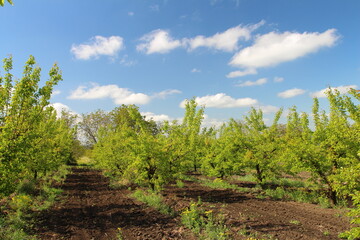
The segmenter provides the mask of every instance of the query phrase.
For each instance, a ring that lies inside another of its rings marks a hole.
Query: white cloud
[[[252,106],[258,103],[259,102],[255,99],[249,98],[241,98],[235,99],[229,96],[224,93],[219,93],[215,95],[209,95],[202,97],[196,97],[195,100],[196,101],[198,105],[203,106],[210,108],[230,108],[243,107],[247,107]],[[187,100],[185,100],[180,103],[180,107],[184,108],[186,104]]]
[[[111,98],[115,104],[145,104],[150,103],[151,97],[145,94],[141,93],[137,93],[133,92],[126,88],[121,88],[116,85],[108,85],[100,86],[96,84],[92,84],[94,85],[90,88],[84,86],[80,86],[74,91],[71,94],[68,98],[71,99],[94,99]]]
[[[272,32],[258,36],[252,46],[244,48],[234,55],[229,64],[235,66],[247,69],[248,68],[256,68],[272,66],[276,65],[280,63],[290,61],[304,56],[308,54],[313,53],[324,47],[332,47],[337,41],[340,38],[335,29],[330,29],[322,33],[315,32],[311,33],[303,32],[305,33],[289,32],[280,33]]]
[[[280,110],[280,108],[275,106],[269,105],[262,105],[258,107],[257,108],[261,109],[264,114],[270,113],[274,113]]]
[[[354,88],[355,89],[359,87],[356,85],[345,85],[347,86],[331,87],[330,88],[331,90],[337,90],[342,94],[346,93],[352,88]],[[329,87],[321,90],[310,94],[311,97],[323,98],[327,97],[326,92],[329,91]]]
[[[200,69],[194,68],[190,71],[193,73],[199,73],[202,71]]]
[[[290,89],[279,93],[277,95],[282,98],[290,98],[300,95],[304,94],[307,91],[302,89],[296,88],[292,88],[294,89]]]
[[[212,118],[211,118],[206,114],[204,114],[204,119],[203,119],[201,127],[205,127],[209,128],[210,127],[214,127],[218,129],[219,128],[225,123],[225,120],[218,119]]]
[[[253,31],[265,23],[266,22],[262,21],[256,24],[247,26],[237,26],[229,29],[221,33],[217,33],[211,37],[207,37],[200,35],[190,39],[184,39],[184,41],[188,46],[190,51],[200,47],[206,47],[218,50],[230,52],[238,49],[238,44],[239,40],[249,40],[251,37],[251,32]]]
[[[282,77],[274,77],[274,82],[278,82],[277,83],[285,81],[284,80],[284,78]]]
[[[128,16],[134,16],[136,14],[133,12],[128,12]]]
[[[88,60],[92,58],[97,58],[102,55],[108,56],[112,56],[112,57],[116,56],[119,51],[124,48],[123,39],[122,37],[116,36],[106,37],[100,36],[96,36],[92,38],[91,39],[89,43],[81,44],[78,45],[74,44],[72,46],[71,51],[74,55],[76,59]]]
[[[255,81],[248,81],[241,83],[240,83],[235,86],[240,87],[255,86],[263,85],[267,83],[267,78],[261,78]]]
[[[173,119],[169,117],[170,116],[164,114],[160,114],[158,115],[151,112],[141,112],[141,115],[145,116],[145,120],[150,121],[148,120],[153,120],[157,122],[169,121],[173,120]]]
[[[240,77],[248,75],[252,75],[257,74],[257,73],[256,69],[252,68],[247,68],[249,69],[246,69],[242,71],[235,71],[231,72],[225,76],[228,78],[233,78]]]
[[[129,67],[133,66],[137,64],[137,61],[135,60],[129,60],[129,59],[128,55],[124,55],[120,61],[120,64],[125,66]]]
[[[52,93],[51,97],[52,95],[52,97],[57,95],[61,94],[61,91],[59,90],[54,90]]]
[[[145,54],[161,53],[163,54],[181,46],[183,46],[182,45],[181,41],[177,40],[173,40],[168,31],[167,31],[159,29],[151,32],[145,35],[139,40],[144,41],[136,47],[138,51],[141,51],[147,53]]]
[[[91,87],[81,86],[74,90],[68,98],[71,99],[99,99],[108,98],[112,99],[114,103],[119,105],[122,104],[138,104],[140,105],[149,103],[152,99],[156,98],[160,98],[164,99],[166,96],[177,93],[182,93],[178,90],[171,89],[163,91],[152,95],[151,96],[143,93],[136,93],[126,88],[121,88],[115,84],[111,85],[106,85],[100,86],[97,84],[93,83]]]
[[[178,94],[182,93],[181,91],[174,89],[168,89],[170,90],[165,90],[161,92],[157,93],[156,93],[151,97],[156,98],[164,99],[169,95]]]
[[[78,116],[78,114],[70,109],[71,108],[66,105],[61,103],[53,103],[49,105],[51,106],[55,109],[57,116],[57,118],[60,118],[62,114],[63,111],[68,112],[72,115],[77,116]]]

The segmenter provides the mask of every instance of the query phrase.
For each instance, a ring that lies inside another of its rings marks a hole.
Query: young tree
[[[262,186],[266,179],[270,177],[277,176],[281,171],[281,166],[279,163],[279,154],[281,153],[282,145],[278,127],[278,121],[282,113],[282,109],[277,112],[274,119],[273,124],[269,127],[266,126],[263,119],[263,114],[261,109],[257,110],[252,107],[249,116],[245,116],[245,133],[244,146],[246,150],[244,157],[244,164],[251,169],[255,170],[254,174],[259,184]]]
[[[218,132],[218,137],[219,138],[215,139],[215,131],[212,136],[209,136],[208,140],[211,144],[207,144],[207,154],[203,161],[202,166],[202,170],[205,174],[222,178],[230,175],[235,173],[239,173],[240,169],[242,169],[243,162],[242,161],[244,154],[244,133],[243,124],[239,121],[235,121],[234,119],[230,119],[230,121],[221,127]]]
[[[11,71],[12,69],[12,57],[4,59],[4,64],[5,76],[0,78],[0,189],[2,194],[8,194],[15,190],[16,183],[26,178],[30,178],[36,179],[38,175],[55,169],[67,159],[69,151],[70,140],[73,136],[72,131],[59,120],[56,119],[54,109],[48,106],[53,88],[62,79],[60,71],[57,65],[54,65],[50,71],[50,78],[43,87],[39,88],[40,75],[41,69],[35,66],[36,62],[33,56],[30,56],[25,66],[22,78],[13,83]]]

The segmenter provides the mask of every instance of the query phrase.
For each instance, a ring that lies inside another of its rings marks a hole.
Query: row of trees
[[[242,120],[231,119],[218,130],[201,128],[205,108],[199,108],[194,99],[187,102],[183,122],[163,122],[157,124],[153,121],[147,121],[140,113],[138,108],[134,105],[118,107],[109,113],[100,111],[83,116],[82,128],[93,145],[93,156],[97,165],[113,174],[138,184],[148,186],[154,189],[189,172],[199,172],[208,176],[225,177],[246,172],[254,175],[262,188],[268,180],[286,174],[296,175],[302,172],[308,172],[312,176],[308,180],[321,191],[325,193],[334,205],[339,199],[353,199],[354,208],[350,213],[353,218],[352,223],[360,225],[360,106],[353,103],[360,100],[360,94],[352,89],[348,95],[342,95],[336,90],[328,90],[328,97],[330,108],[328,113],[319,110],[319,101],[315,98],[311,115],[298,112],[295,106],[288,111],[286,124],[279,124],[279,119],[283,113],[282,109],[276,113],[273,122],[269,127],[265,124],[262,111],[253,108]],[[356,226],[342,235],[349,239],[357,239],[360,235],[360,228]]]
[[[57,119],[56,112],[49,104],[53,88],[62,79],[60,70],[56,64],[51,68],[49,75],[49,79],[43,87],[39,87],[41,68],[37,67],[34,57],[30,56],[25,66],[22,78],[14,81],[14,77],[11,73],[13,61],[11,57],[4,59],[4,75],[0,77],[0,197],[8,195],[15,191],[17,185],[26,179],[31,181],[37,179],[48,172],[56,170],[61,165],[68,162],[71,157],[72,148],[75,137],[75,129],[70,126],[69,119]]]
[[[188,101],[185,111],[185,115],[181,123],[176,121],[157,124],[153,121],[146,121],[135,105],[118,107],[108,114],[100,111],[83,116],[84,121],[80,127],[88,132],[88,138],[94,146],[93,156],[99,166],[138,184],[147,185],[154,188],[178,177],[190,171],[197,171],[209,176],[224,177],[245,172],[250,172],[254,174],[259,184],[263,185],[268,179],[285,174],[297,174],[304,171],[311,173],[311,181],[325,191],[335,205],[338,199],[347,197],[360,189],[360,114],[360,107],[355,104],[353,100],[360,100],[359,94],[353,89],[349,95],[342,95],[336,91],[328,91],[328,98],[330,105],[330,113],[319,110],[319,101],[315,98],[311,116],[305,113],[299,113],[295,106],[289,110],[286,124],[279,124],[278,121],[283,113],[282,109],[276,113],[272,124],[268,127],[264,122],[262,110],[253,109],[241,120],[232,119],[226,123],[218,130],[201,128],[204,110],[198,107],[194,100]]]

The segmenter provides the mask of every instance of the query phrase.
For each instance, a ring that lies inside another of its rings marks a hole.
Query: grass
[[[37,238],[28,234],[29,230],[33,227],[34,219],[34,212],[44,210],[50,207],[55,202],[56,198],[62,191],[51,186],[56,182],[63,182],[68,172],[68,168],[64,166],[57,171],[41,177],[37,182],[26,180],[20,183],[17,188],[16,192],[6,199],[6,203],[0,207],[0,239],[5,240],[30,240]]]
[[[78,159],[77,159],[76,163],[77,161],[77,165],[82,166],[92,166],[93,164],[93,162],[91,158],[87,156],[83,156],[81,157]]]
[[[179,188],[184,188],[185,184],[184,182],[180,180],[176,180],[176,186]]]
[[[291,220],[288,222],[295,225],[299,225],[300,223],[300,221],[296,220]]]
[[[305,191],[302,189],[286,189],[282,187],[278,187],[275,189],[267,189],[257,196],[259,198],[264,198],[269,197],[276,200],[287,200],[305,203],[310,203],[319,204],[319,205],[324,208],[328,208],[332,206],[328,198],[315,191]]]
[[[197,235],[198,235],[200,239],[217,240],[223,240],[231,238],[229,229],[227,227],[224,222],[224,217],[221,215],[215,215],[212,210],[206,211],[201,207],[202,203],[200,199],[197,203],[191,202],[189,207],[181,213],[181,220],[183,224]]]
[[[159,194],[155,192],[148,190],[149,191],[144,191],[139,189],[135,191],[131,196],[144,203],[156,209],[160,212],[164,214],[172,216],[175,215],[175,212],[168,206],[162,202],[163,200],[162,196]]]
[[[217,178],[213,180],[213,181],[205,179],[200,181],[201,184],[208,187],[216,189],[233,189],[242,192],[247,192],[250,190],[247,188],[243,188],[238,186],[234,184],[232,184],[219,178]]]

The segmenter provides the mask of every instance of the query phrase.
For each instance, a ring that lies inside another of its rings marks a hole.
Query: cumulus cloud
[[[282,77],[274,77],[274,82],[279,83],[279,82],[283,82],[284,80],[284,78]]]
[[[175,40],[170,36],[169,32],[164,30],[159,29],[151,32],[145,35],[139,40],[144,41],[136,47],[138,51],[141,51],[146,53],[147,54],[160,53],[162,54],[167,53],[174,49],[182,46],[182,44],[180,40]]]
[[[356,85],[345,85],[347,86],[332,87],[323,89],[319,91],[311,93],[310,96],[312,97],[323,98],[327,97],[326,92],[330,90],[337,90],[342,94],[346,93],[352,88],[354,88],[355,89],[359,87]]]
[[[141,105],[149,103],[153,98],[164,98],[168,95],[177,93],[181,92],[177,90],[166,90],[155,94],[151,96],[143,93],[136,93],[126,88],[121,88],[115,84],[109,85],[105,85],[101,86],[97,84],[92,84],[92,87],[80,86],[75,90],[74,90],[68,98],[71,99],[101,99],[108,98],[112,99],[114,103],[119,105],[122,104],[137,104]]]
[[[251,37],[251,32],[253,31],[265,23],[266,22],[262,21],[256,24],[247,26],[237,26],[229,29],[221,33],[217,33],[211,37],[207,37],[200,35],[190,39],[184,39],[184,41],[189,47],[190,51],[200,47],[206,47],[218,50],[230,52],[238,49],[238,44],[239,40],[249,40]]]
[[[210,108],[230,108],[243,107],[247,107],[252,106],[258,103],[259,102],[255,99],[249,98],[241,98],[235,99],[229,96],[224,93],[220,93],[213,95],[209,95],[202,97],[196,97],[195,100],[198,105],[203,106]],[[180,107],[184,108],[188,100],[185,100],[180,103]]]
[[[280,110],[280,108],[272,105],[262,105],[257,107],[257,108],[261,109],[264,114],[270,113],[274,113]]]
[[[87,43],[77,45],[73,44],[71,49],[71,53],[73,53],[76,59],[88,60],[93,58],[97,58],[102,55],[108,56],[112,56],[112,57],[116,56],[118,52],[124,48],[123,38],[118,36],[102,37],[104,36],[95,36]]]
[[[247,69],[250,68],[256,68],[274,66],[283,62],[291,61],[317,51],[322,48],[334,46],[339,37],[335,29],[330,29],[322,33],[317,32],[307,33],[287,32],[281,33],[271,32],[257,37],[253,45],[240,50],[239,52],[234,55],[229,64],[238,67]]]
[[[209,128],[210,127],[214,127],[218,129],[219,128],[225,123],[225,120],[223,119],[218,119],[209,117],[207,114],[204,114],[204,116],[201,127],[205,127]]]
[[[150,121],[148,120],[153,120],[157,122],[169,121],[173,120],[173,119],[169,117],[170,116],[164,114],[160,114],[158,115],[151,112],[141,112],[141,116],[142,114],[145,118],[145,120]]]
[[[278,93],[277,96],[283,98],[290,98],[300,95],[304,94],[307,91],[302,89],[296,88],[292,88],[294,89],[291,89]]]
[[[71,99],[94,99],[111,98],[115,104],[146,104],[150,101],[151,97],[145,94],[141,93],[137,93],[133,92],[126,88],[121,88],[116,85],[108,85],[100,86],[96,84],[92,84],[94,85],[90,88],[84,86],[80,86],[74,91],[71,94],[68,98]]]
[[[237,84],[236,86],[240,87],[255,86],[263,85],[267,83],[267,78],[261,78],[255,81],[246,81],[242,83]]]
[[[69,112],[71,115],[78,116],[78,114],[70,109],[71,108],[66,105],[61,103],[56,102],[58,103],[53,103],[49,105],[52,106],[55,110],[57,114],[57,118],[60,118],[62,114],[63,110],[65,112]]]
[[[242,71],[235,71],[231,72],[225,76],[228,78],[233,78],[240,77],[248,75],[252,75],[257,74],[257,73],[256,69],[252,68],[247,68],[249,69],[246,69]]]
[[[51,97],[52,95],[52,97],[57,95],[61,94],[61,91],[59,90],[54,90],[52,93]]]

